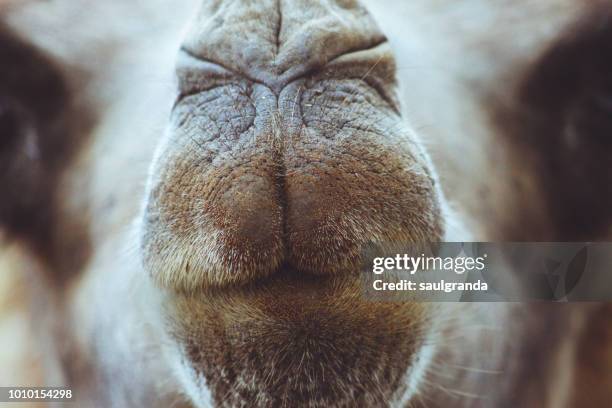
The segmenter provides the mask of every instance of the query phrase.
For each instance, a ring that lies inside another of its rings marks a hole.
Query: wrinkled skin
[[[412,133],[402,127],[396,95],[393,57],[387,41],[365,9],[355,3],[283,3],[216,2],[202,6],[182,44],[177,66],[179,95],[171,113],[170,124],[152,167],[142,224],[144,267],[161,288],[186,293],[168,296],[165,303],[180,350],[195,376],[188,381],[188,389],[196,389],[194,399],[204,399],[198,383],[204,379],[214,400],[227,406],[246,404],[281,405],[306,404],[316,406],[382,405],[407,393],[406,378],[429,329],[422,326],[429,308],[416,304],[373,304],[360,298],[359,270],[366,247],[440,241],[443,236],[442,199],[429,160]]]
[[[572,72],[596,72],[561,96],[552,92],[566,82],[552,74],[571,61],[591,61],[587,51],[574,59],[574,49],[586,47],[561,40],[612,13],[607,3],[563,0],[500,2],[464,0],[452,6],[440,1],[417,1],[399,5],[376,0],[365,6],[350,0],[188,1],[178,2],[92,2],[77,6],[64,2],[0,6],[6,30],[2,41],[33,49],[30,64],[49,68],[21,80],[46,91],[37,100],[10,80],[22,62],[1,71],[0,127],[15,136],[0,144],[1,189],[13,192],[0,205],[0,219],[20,268],[36,277],[23,294],[35,325],[32,349],[43,347],[41,384],[66,384],[74,389],[79,406],[113,407],[304,406],[316,407],[367,406],[570,406],[608,400],[602,384],[612,379],[605,361],[595,373],[585,349],[609,353],[609,307],[597,305],[543,305],[387,303],[363,299],[359,273],[365,253],[415,243],[444,241],[605,239],[611,228],[606,206],[612,199],[601,192],[610,178],[607,166],[587,163],[584,157],[610,158],[605,128],[584,128],[588,107],[606,85],[606,57],[576,67]],[[584,195],[596,200],[597,221],[579,222],[570,214],[590,210]],[[33,139],[45,141],[35,166],[26,166]],[[612,34],[595,30],[588,44],[598,51]],[[582,131],[579,149],[571,150],[566,128]],[[591,183],[579,191],[554,181],[559,171],[576,185]],[[579,171],[565,170],[564,162],[571,160]],[[550,95],[558,106],[532,95]],[[588,123],[606,126],[606,115]],[[592,332],[605,340],[592,345]]]

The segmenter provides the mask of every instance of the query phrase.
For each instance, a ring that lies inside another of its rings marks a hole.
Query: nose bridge
[[[222,1],[204,1],[186,36],[182,48],[201,59],[214,63],[257,82],[263,83],[277,93],[289,82],[326,64],[337,57],[350,52],[372,48],[384,42],[385,38],[367,11],[357,1],[347,0],[226,0]]]

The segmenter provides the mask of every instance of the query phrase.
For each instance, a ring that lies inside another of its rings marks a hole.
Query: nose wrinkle
[[[338,56],[358,50],[373,48],[386,40],[367,11],[355,1],[265,0],[254,2],[246,0],[224,0],[204,3],[189,31],[183,45],[186,51],[200,59],[212,62],[270,87],[276,94],[291,81],[324,66]]]

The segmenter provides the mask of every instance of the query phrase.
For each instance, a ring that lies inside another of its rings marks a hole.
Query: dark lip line
[[[162,288],[166,291],[183,295],[193,296],[210,295],[216,296],[237,293],[261,293],[277,285],[293,285],[293,286],[306,284],[329,285],[336,281],[352,279],[358,279],[360,275],[349,273],[325,274],[318,274],[299,271],[287,264],[283,264],[269,275],[259,277],[242,282],[236,282],[220,285],[216,284],[212,285],[207,285],[191,290],[187,290],[172,288]]]

